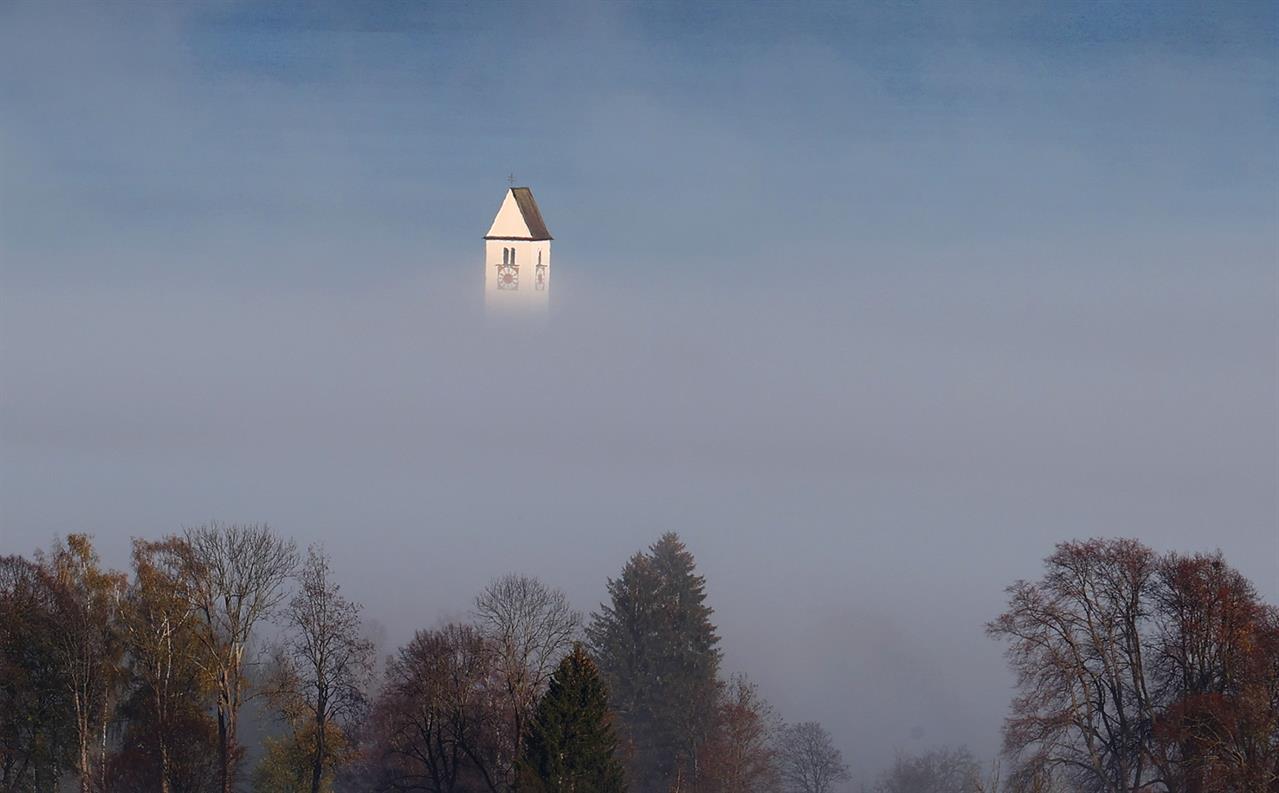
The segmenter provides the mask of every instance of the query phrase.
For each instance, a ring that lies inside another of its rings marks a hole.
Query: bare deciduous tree
[[[528,723],[538,700],[561,658],[570,651],[581,630],[582,614],[572,608],[563,592],[548,586],[535,578],[510,573],[494,581],[477,597],[475,608],[479,631],[493,647],[495,668],[505,699],[509,723],[500,737],[503,744],[502,773],[513,789],[518,787],[518,776],[515,772],[515,760],[521,756]]]
[[[997,793],[997,788],[987,788],[987,780],[983,780],[981,766],[966,748],[941,747],[916,755],[899,755],[891,768],[882,773],[874,788],[875,793],[978,793],[982,791]]]
[[[310,790],[319,793],[325,773],[334,765],[334,747],[329,745],[329,735],[346,729],[364,710],[375,658],[373,644],[361,637],[360,606],[345,599],[333,577],[328,559],[321,550],[311,547],[300,572],[298,589],[288,608],[287,619],[292,632],[285,649],[286,678],[292,681],[280,703],[299,733],[311,737],[308,753]]]
[[[492,698],[492,646],[470,625],[451,624],[437,630],[419,632],[388,664],[387,682],[375,705],[371,731],[378,765],[377,785],[380,790],[440,793],[482,790],[497,792],[501,785],[495,761]]]
[[[297,563],[294,543],[276,536],[266,525],[225,525],[213,523],[186,531],[184,551],[185,594],[200,619],[200,663],[215,687],[219,740],[219,762],[222,793],[231,793],[237,755],[236,731],[238,715],[245,696],[245,658],[254,627],[280,604],[285,594],[285,585]]]
[[[1102,793],[1161,790],[1213,793],[1269,789],[1279,782],[1279,628],[1274,610],[1259,601],[1251,585],[1217,555],[1159,557],[1135,539],[1097,540],[1063,543],[1045,560],[1046,574],[1037,582],[1019,581],[1009,588],[1009,609],[987,628],[992,636],[1009,641],[1007,655],[1021,689],[1005,727],[1005,749],[1018,763],[1011,778],[1048,786],[1059,780],[1074,790]]]
[[[1005,728],[1005,746],[1017,758],[1066,774],[1079,789],[1087,791],[1131,791],[1151,781],[1153,771],[1147,751],[1153,722],[1153,703],[1147,682],[1141,630],[1147,616],[1145,596],[1157,570],[1155,555],[1134,540],[1065,542],[1046,560],[1047,572],[1041,583],[1018,582],[1009,588],[1010,609],[988,627],[991,635],[1011,641],[1007,654],[1021,690]]]
[[[831,793],[838,784],[848,781],[850,777],[848,768],[843,762],[841,752],[834,746],[828,733],[818,722],[804,722],[784,727],[781,732],[777,748],[783,785],[787,793]]]

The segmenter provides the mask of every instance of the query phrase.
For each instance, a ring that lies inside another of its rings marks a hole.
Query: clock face
[[[518,270],[517,266],[510,264],[498,264],[497,288],[501,290],[518,290]]]
[[[535,288],[540,291],[544,291],[547,287],[548,279],[548,269],[546,265],[540,264],[536,266],[535,279]]]

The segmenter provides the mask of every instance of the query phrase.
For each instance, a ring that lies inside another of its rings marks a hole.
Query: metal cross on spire
[[[513,174],[514,173],[510,173],[507,178],[508,184],[511,188],[515,186],[515,178]]]

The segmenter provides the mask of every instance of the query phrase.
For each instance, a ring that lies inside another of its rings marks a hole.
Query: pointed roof
[[[484,239],[531,240],[536,241],[553,239],[546,226],[530,188],[526,187],[511,187],[508,191],[501,207]]]

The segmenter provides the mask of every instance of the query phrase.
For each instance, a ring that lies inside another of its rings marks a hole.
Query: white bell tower
[[[548,306],[551,268],[551,237],[530,188],[512,186],[508,190],[485,239],[485,304],[489,311],[517,313],[521,311],[544,312]]]

